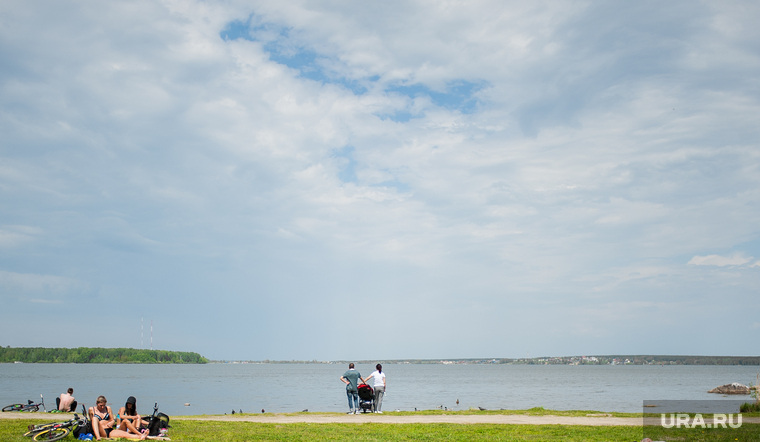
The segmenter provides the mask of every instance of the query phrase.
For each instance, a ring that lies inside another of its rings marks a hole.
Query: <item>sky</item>
[[[122,347],[193,351],[215,360],[345,360],[499,358],[610,354],[757,355],[760,331],[760,7],[756,1],[406,1],[362,2],[333,0],[241,1],[162,0],[118,2],[5,0],[0,9],[0,345],[15,347]]]

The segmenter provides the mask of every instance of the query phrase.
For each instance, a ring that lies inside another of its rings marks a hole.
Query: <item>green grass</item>
[[[640,440],[641,430],[634,427],[584,427],[516,425],[456,424],[387,424],[373,423],[351,424],[271,424],[239,423],[231,427],[228,422],[213,422],[183,421],[171,434],[173,440],[194,441],[214,440],[222,434],[224,440],[241,441],[254,439],[259,440],[305,441],[310,440],[409,441],[422,440],[502,440],[525,441],[581,441]]]
[[[458,440],[553,441],[637,441],[641,439],[642,429],[635,427],[591,427],[569,426],[505,425],[475,424],[388,424],[372,423],[350,424],[310,424],[306,423],[276,424],[241,422],[204,421],[182,421],[172,422],[169,435],[173,441],[245,441],[256,440],[289,441],[340,440],[375,441]],[[0,440],[9,441],[30,441],[22,436],[30,423],[40,423],[36,420],[1,420],[0,425]],[[72,435],[65,440],[74,440]]]
[[[269,423],[186,420],[172,420],[169,435],[173,441],[212,441],[216,440],[233,441],[265,440],[274,441],[354,440],[363,441],[417,441],[426,440],[465,441],[481,440],[524,441],[639,441],[645,436],[641,426],[606,426],[481,424],[417,424],[357,423],[339,424],[293,423],[287,424]],[[760,424],[745,424],[739,429],[681,429],[667,432],[667,440],[741,441],[757,440],[760,433]],[[1,419],[0,424],[0,441],[31,441],[22,436],[28,425],[55,420],[25,419],[21,420]],[[433,411],[426,414],[516,414],[581,416],[600,413],[583,411],[567,412],[533,409],[520,412],[506,411],[451,412]],[[624,415],[623,417],[636,417],[636,415]],[[64,440],[74,440],[73,435]]]

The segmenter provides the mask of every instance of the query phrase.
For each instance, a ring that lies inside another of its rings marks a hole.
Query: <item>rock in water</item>
[[[739,383],[732,383],[720,386],[708,391],[708,393],[726,394],[743,395],[750,395],[750,387]]]

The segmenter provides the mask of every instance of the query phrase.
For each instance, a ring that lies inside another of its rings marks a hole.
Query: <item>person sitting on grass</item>
[[[143,421],[140,415],[136,411],[136,399],[134,396],[130,396],[127,400],[124,406],[120,408],[118,415],[120,420],[118,427],[118,429],[130,433],[139,435],[142,434],[141,428],[143,424],[147,425],[147,422]],[[147,433],[147,429],[143,431]]]
[[[73,396],[72,396],[74,389],[69,387],[66,393],[61,394],[59,398],[56,398],[57,408],[59,411],[66,412],[72,412],[76,410],[77,402]]]
[[[95,407],[90,407],[88,411],[92,425],[94,435],[96,440],[103,438],[121,438],[145,440],[147,437],[147,433],[142,435],[134,434],[115,428],[115,419],[111,407],[107,405],[107,399],[102,395],[97,398]]]

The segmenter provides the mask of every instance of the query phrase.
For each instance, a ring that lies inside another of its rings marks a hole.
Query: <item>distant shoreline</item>
[[[404,359],[350,360],[321,361],[313,360],[258,360],[208,360],[211,363],[250,364],[347,364],[351,362],[359,364],[373,364],[377,363],[392,364],[441,364],[445,365],[490,364],[523,365],[719,365],[760,366],[760,356],[707,356],[685,355],[598,355],[596,356],[573,356],[551,357],[521,358],[472,358],[450,359]]]
[[[367,360],[246,360],[211,360],[193,352],[123,348],[96,348],[82,347],[78,348],[0,347],[0,363],[98,363],[127,364],[131,363],[144,364],[194,364],[217,363],[240,364],[347,364],[351,362],[372,365],[377,363],[390,364],[432,364],[455,365],[495,364],[514,365],[712,365],[735,366],[760,366],[760,356],[713,356],[691,355],[608,355],[543,357],[525,358],[457,358],[435,359],[389,359]]]

